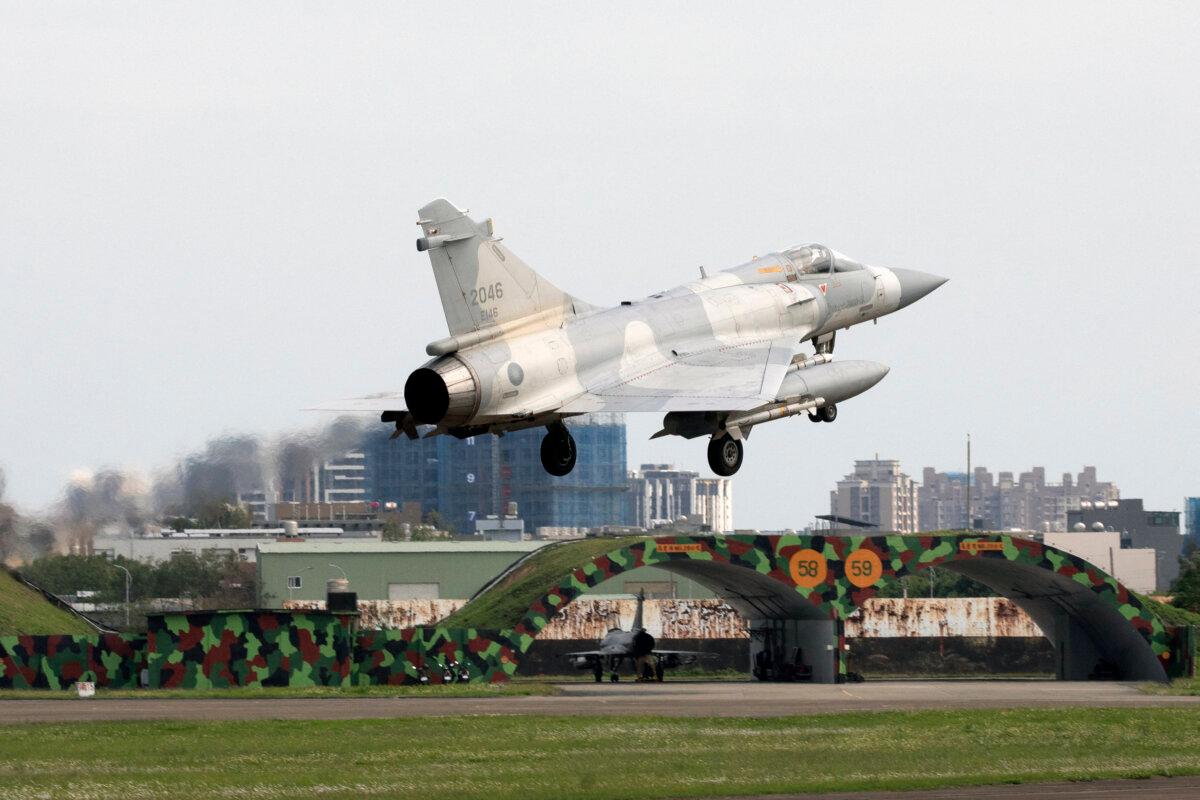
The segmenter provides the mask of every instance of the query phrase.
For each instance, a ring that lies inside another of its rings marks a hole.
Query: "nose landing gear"
[[[711,439],[708,446],[708,459],[710,467],[715,474],[722,477],[731,476],[737,472],[742,464],[744,453],[742,442],[726,434],[718,438]]]
[[[558,477],[565,476],[571,472],[575,466],[577,453],[575,441],[564,424],[557,422],[547,426],[547,433],[541,442],[540,453],[541,461],[544,468],[549,474]]]

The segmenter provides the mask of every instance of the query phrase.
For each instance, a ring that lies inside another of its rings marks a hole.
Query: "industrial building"
[[[280,607],[286,600],[325,600],[326,580],[345,576],[360,600],[467,599],[520,558],[551,543],[540,541],[488,541],[476,542],[263,543],[258,546],[257,575],[260,607]],[[657,568],[645,567],[627,572],[596,588],[599,594],[635,594],[641,590],[654,599],[714,597],[713,592],[689,579]]]
[[[341,527],[294,527],[286,525],[274,528],[228,529],[192,529],[180,532],[169,531],[147,536],[114,536],[98,535],[93,538],[91,548],[92,554],[113,558],[120,556],[136,561],[149,562],[163,561],[183,552],[198,555],[211,552],[220,555],[235,555],[242,561],[255,562],[259,545],[278,543],[282,546],[301,546],[311,540],[319,540],[333,548],[342,547],[351,542],[361,543],[380,540],[379,532],[344,531]]]
[[[1148,593],[1155,592],[1158,582],[1157,551],[1152,548],[1134,548],[1123,545],[1121,534],[1114,532],[1060,532],[1042,533],[1042,539],[1045,544],[1071,553],[1106,571],[1133,591]]]
[[[1157,572],[1156,591],[1167,592],[1179,573],[1179,559],[1182,555],[1185,540],[1180,531],[1180,513],[1173,511],[1148,511],[1144,509],[1143,499],[1135,499],[1101,501],[1082,501],[1079,509],[1068,512],[1068,523],[1072,531],[1107,531],[1121,533],[1121,546],[1131,548],[1150,548],[1157,552]]]

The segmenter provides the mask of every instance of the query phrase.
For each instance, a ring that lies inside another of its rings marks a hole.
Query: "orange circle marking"
[[[844,561],[846,578],[856,587],[863,588],[875,585],[879,580],[882,574],[882,563],[878,555],[871,550],[859,549],[850,554]]]
[[[827,561],[822,554],[812,549],[803,549],[793,554],[789,560],[789,568],[791,576],[796,585],[806,588],[813,588],[825,582],[827,575]]]

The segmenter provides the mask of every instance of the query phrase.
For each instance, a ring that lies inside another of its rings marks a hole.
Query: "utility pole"
[[[971,463],[971,442],[970,435],[968,432],[967,437],[967,457],[966,480],[966,529],[969,531],[973,529],[971,493],[972,468]]]
[[[130,624],[130,593],[132,578],[130,571],[126,568],[118,564],[111,565],[125,573],[125,627],[127,631]]]

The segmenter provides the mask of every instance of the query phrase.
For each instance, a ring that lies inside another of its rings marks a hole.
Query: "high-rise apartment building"
[[[690,522],[708,526],[713,532],[728,532],[733,530],[732,481],[727,478],[706,478],[693,471],[681,470],[667,464],[642,464],[640,470],[630,473],[630,523],[636,526],[649,529],[661,524],[675,522],[681,517],[687,517]]]
[[[1194,544],[1200,545],[1200,497],[1185,497],[1184,502],[1184,535],[1188,537]]]
[[[584,528],[626,524],[628,500],[625,422],[622,414],[603,413],[570,418],[565,421],[577,443],[577,463],[571,474],[561,478],[549,476],[540,465],[540,446],[544,431],[539,428],[509,433],[502,437],[487,435],[460,439],[449,436],[415,439],[390,439],[387,430],[369,433],[363,448],[369,498],[383,503],[418,504],[425,515],[434,510],[460,533],[472,533],[476,519],[507,513],[508,502],[516,502],[527,531],[541,527]]]
[[[861,460],[855,462],[854,472],[839,481],[835,490],[831,492],[831,514],[872,524],[883,532],[913,533],[917,531],[919,487],[907,474],[901,472],[899,460]]]
[[[1120,494],[1114,483],[1098,481],[1096,467],[1085,467],[1076,477],[1064,472],[1061,483],[1047,483],[1044,467],[1035,467],[1014,477],[1012,472],[1001,472],[994,476],[985,466],[973,469],[970,489],[971,521],[967,520],[967,489],[965,473],[940,473],[927,466],[922,477],[919,529],[923,531],[972,528],[987,530],[1067,530],[1067,512],[1080,508],[1082,502],[1116,501]]]

